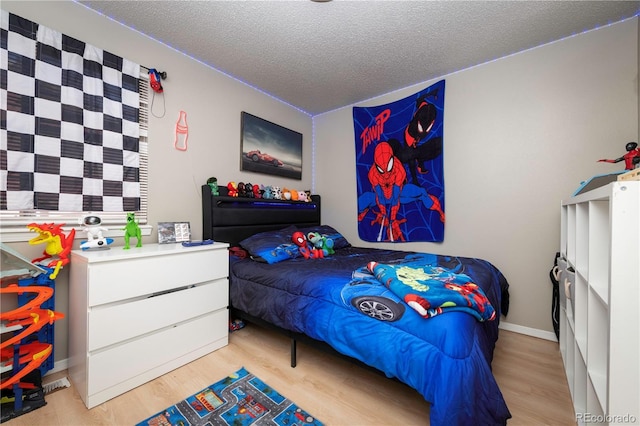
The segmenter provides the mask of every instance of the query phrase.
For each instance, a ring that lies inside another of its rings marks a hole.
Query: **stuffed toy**
[[[284,199],[282,197],[282,192],[281,187],[277,186],[273,186],[272,189],[272,198],[278,200]]]
[[[307,239],[304,233],[300,231],[297,231],[292,234],[292,241],[296,244],[301,255],[306,259],[320,258],[324,257],[324,253],[320,250],[312,246]]]
[[[306,192],[302,191],[298,191],[298,201],[302,201],[304,202],[311,201],[307,199],[307,196]]]
[[[262,190],[262,197],[265,199],[273,199],[273,188],[270,186],[264,186]]]
[[[245,183],[245,197],[252,198],[254,198],[253,185],[250,183]]]
[[[232,181],[229,181],[227,185],[228,192],[228,196],[233,197],[238,197],[238,191],[236,183]]]
[[[263,198],[263,194],[264,190],[260,189],[262,188],[256,184],[254,184],[252,188],[252,190],[254,198]]]
[[[335,253],[334,248],[333,250],[334,245],[334,241],[326,236],[316,232],[310,232],[306,235],[308,240],[313,246],[313,247],[319,250],[323,253],[323,256],[327,256]]]
[[[291,195],[291,200],[296,201],[298,201],[299,197],[298,196],[298,191],[294,190],[292,190],[290,191]]]
[[[244,182],[238,182],[236,186],[237,192],[239,197],[244,197],[245,195],[245,186]]]
[[[292,191],[291,191],[285,187],[283,187],[282,190],[281,195],[283,200],[291,200],[292,198]]]
[[[312,201],[311,195],[311,191],[310,190],[306,190],[305,192],[307,196],[307,201],[310,202]]]

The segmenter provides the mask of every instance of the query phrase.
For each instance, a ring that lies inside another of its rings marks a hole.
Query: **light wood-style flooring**
[[[290,344],[287,338],[272,331],[249,325],[243,329],[230,334],[230,345],[92,409],[87,410],[74,387],[57,390],[46,396],[47,405],[9,421],[6,426],[133,425],[214,383],[243,366],[327,425],[429,425],[429,404],[413,389],[342,359],[298,343],[298,366],[292,369],[289,364]],[[493,361],[493,370],[512,415],[509,425],[575,425],[575,417],[557,343],[502,330]],[[44,378],[45,384],[67,373],[60,372]]]

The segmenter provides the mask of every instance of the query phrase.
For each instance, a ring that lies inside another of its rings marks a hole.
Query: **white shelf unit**
[[[560,349],[578,423],[619,424],[640,424],[640,181],[618,181],[563,201],[561,207],[561,258],[559,262],[561,299],[560,318]],[[566,282],[570,298],[564,296]]]
[[[70,362],[69,375],[87,408],[91,408],[228,344],[228,244],[216,243],[211,245],[184,247],[180,244],[152,244],[126,250],[120,247],[97,251],[72,251],[70,264],[69,347]]]

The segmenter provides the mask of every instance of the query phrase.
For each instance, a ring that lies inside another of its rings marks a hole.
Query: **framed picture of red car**
[[[299,133],[263,119],[243,111],[241,115],[241,157],[240,166],[241,170],[272,175],[301,180],[302,176],[302,149],[303,135]]]

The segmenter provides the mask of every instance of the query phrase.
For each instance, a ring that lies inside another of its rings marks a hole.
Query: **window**
[[[24,109],[33,111],[34,105],[37,114],[35,118],[36,130],[22,130],[19,134],[32,134],[42,137],[43,132],[48,132],[47,121],[60,120],[60,113],[66,122],[65,114],[82,118],[84,108],[85,126],[87,121],[87,98],[92,98],[91,93],[87,94],[86,85],[84,91],[80,85],[79,96],[79,107],[68,106],[74,102],[65,103],[60,110],[60,103],[56,105],[42,116],[37,109],[52,103],[51,99],[59,101],[64,98],[67,87],[73,88],[73,76],[69,77],[68,67],[53,73],[58,79],[58,87],[53,77],[51,84],[49,74],[45,75],[40,72],[37,67],[46,68],[55,68],[55,61],[64,61],[66,52],[70,51],[70,55],[74,54],[73,50],[67,50],[75,43],[84,46],[84,43],[70,38],[11,14],[7,15],[7,11],[1,11],[3,15],[3,26],[8,23],[11,30],[19,33],[18,37],[8,38],[9,42],[19,39],[18,43],[14,43],[7,47],[7,39],[3,40],[3,46],[5,53],[9,59],[3,64],[2,77],[2,95],[7,101],[2,106],[2,136],[3,186],[7,184],[8,168],[13,166],[7,164],[7,145],[15,142],[15,132],[12,132],[12,141],[8,142],[7,129],[16,123],[14,114],[25,114]],[[140,78],[129,77],[129,82],[135,84],[137,79],[138,93],[135,93],[135,89],[124,90],[119,94],[118,87],[109,85],[109,78],[113,78],[111,68],[104,70],[104,79],[101,70],[97,85],[100,96],[95,96],[100,103],[104,102],[106,111],[107,104],[111,101],[111,94],[115,88],[115,96],[120,96],[124,105],[125,99],[129,99],[129,110],[123,110],[119,123],[105,112],[104,114],[105,136],[108,130],[125,136],[125,131],[116,129],[107,129],[106,126],[120,126],[120,129],[126,128],[130,122],[125,120],[137,117],[131,113],[138,114],[135,131],[137,136],[137,128],[139,124],[139,135],[132,139],[137,146],[138,152],[133,151],[136,159],[134,173],[138,175],[136,179],[136,200],[138,196],[137,187],[139,180],[139,200],[133,204],[123,201],[120,207],[107,206],[107,200],[101,212],[96,210],[83,212],[73,207],[74,211],[64,210],[64,205],[61,200],[58,210],[40,207],[40,209],[10,210],[0,210],[0,231],[3,242],[26,241],[34,235],[27,231],[25,227],[28,223],[35,222],[41,223],[46,222],[65,223],[67,228],[78,226],[81,218],[87,214],[97,215],[101,217],[104,225],[111,230],[107,233],[112,236],[121,235],[126,219],[126,213],[133,211],[125,206],[135,206],[136,219],[143,225],[147,223],[148,165],[148,122],[149,100],[148,70],[135,65]],[[35,98],[32,93],[18,94],[11,90],[7,90],[7,74],[14,78],[18,77],[22,82],[27,81],[31,78],[35,85]],[[91,47],[105,63],[111,60],[119,60],[121,68],[124,60],[101,50]],[[81,133],[75,144],[80,147],[80,154],[82,155],[83,146],[87,147],[87,139],[91,139],[91,134],[87,134],[87,127],[85,127],[84,140]],[[45,176],[47,181],[49,176],[58,178],[55,182],[62,188],[64,178],[73,181],[74,177],[68,178],[57,175],[55,171],[50,176],[46,170],[41,176]],[[58,170],[64,170],[63,161],[69,161],[68,157],[62,158],[62,154],[44,153],[54,159],[58,158]],[[99,168],[115,167],[107,164],[107,148],[104,148],[104,164],[98,163]],[[58,124],[58,136],[63,142],[65,129]],[[35,158],[33,167],[39,167],[38,158],[42,153],[38,152],[33,155]],[[120,154],[120,156],[125,155],[125,160],[120,162],[122,169],[128,169],[126,154]],[[19,154],[23,152],[22,145],[18,145],[18,150],[14,146],[12,152]],[[141,226],[145,234],[150,234],[150,227]],[[80,56],[80,79],[82,79],[82,56]],[[86,201],[77,205],[82,208],[87,206]],[[117,181],[112,178],[108,183],[117,185]],[[65,150],[65,144],[60,144],[58,149]],[[127,93],[135,94],[135,98],[127,97]],[[83,196],[83,188],[80,195],[75,195],[76,199]],[[80,181],[82,181],[82,167],[80,167]],[[10,204],[4,204],[4,208],[12,208]],[[118,174],[122,176],[127,174],[127,170]],[[26,76],[22,76],[24,69],[27,69]],[[36,50],[36,32],[37,34],[38,47]],[[125,74],[122,81],[123,89],[125,82]],[[63,195],[61,190],[59,197],[62,201]],[[120,184],[123,187],[127,185],[124,181]],[[137,101],[140,107],[135,111]],[[3,38],[8,34],[3,31]],[[87,64],[85,60],[85,77]],[[114,150],[110,150],[108,154],[112,154]],[[102,201],[97,205],[102,207]],[[29,199],[28,193],[24,198]],[[82,158],[78,161],[83,164]],[[127,61],[125,67],[131,62]],[[106,122],[109,117],[111,122]],[[44,37],[46,41],[40,41]],[[15,46],[15,52],[11,51]],[[59,93],[62,87],[62,95]],[[126,192],[122,192],[124,198]],[[80,129],[84,128],[81,123]],[[49,43],[50,39],[55,41]],[[8,200],[4,199],[3,204]],[[55,45],[53,48],[49,44]],[[59,85],[62,80],[62,86]]]

